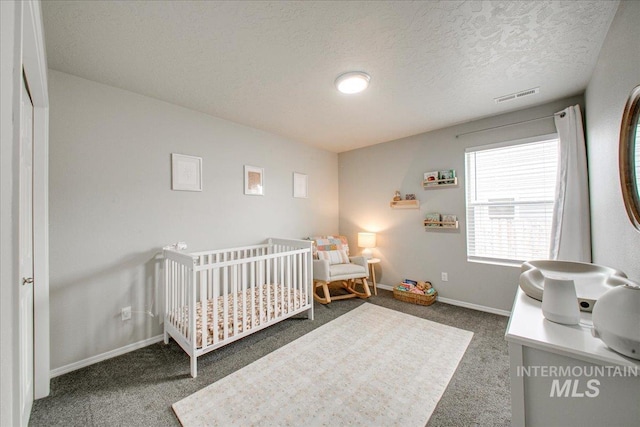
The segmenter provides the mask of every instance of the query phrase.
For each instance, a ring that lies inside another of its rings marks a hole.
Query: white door
[[[21,101],[22,115],[20,146],[20,185],[19,246],[20,278],[19,289],[19,358],[20,394],[19,398],[20,408],[20,425],[27,426],[34,398],[34,357],[33,353],[34,321],[33,246],[33,105],[27,89],[26,83],[23,78]]]

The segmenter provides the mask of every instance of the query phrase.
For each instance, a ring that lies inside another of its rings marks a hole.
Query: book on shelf
[[[456,181],[454,179],[456,175],[455,174],[455,170],[451,169],[453,170],[442,170],[438,172],[438,180],[439,184],[452,184]]]
[[[430,227],[439,227],[440,225],[441,219],[441,215],[438,213],[427,213],[424,222],[425,226]]]
[[[455,228],[457,219],[456,215],[448,214],[444,214],[441,216],[442,226],[442,227],[447,228]]]
[[[425,172],[424,175],[424,182],[425,182],[427,186],[433,186],[438,185],[439,173],[438,171],[433,171],[429,172]]]

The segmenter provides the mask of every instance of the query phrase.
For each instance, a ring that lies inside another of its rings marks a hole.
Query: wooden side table
[[[377,258],[372,258],[367,260],[370,271],[370,274],[372,279],[374,291],[374,295],[377,295],[377,288],[375,274],[375,268],[374,264],[379,264],[381,260]]]

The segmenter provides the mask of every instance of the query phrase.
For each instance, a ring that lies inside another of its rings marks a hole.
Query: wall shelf
[[[419,209],[420,205],[420,204],[419,200],[415,199],[417,200],[409,200],[391,201],[390,203],[390,207],[394,209]]]
[[[443,179],[432,181],[423,181],[423,187],[425,190],[429,190],[433,189],[457,187],[458,185],[458,177],[454,177],[452,184],[450,179]]]
[[[457,220],[454,222],[450,222],[436,221],[438,222],[424,220],[424,224],[425,230],[429,231],[436,230],[454,230],[459,228],[459,223]]]

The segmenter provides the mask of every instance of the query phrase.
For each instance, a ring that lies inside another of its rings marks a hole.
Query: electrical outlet
[[[448,280],[448,273],[446,272],[442,272],[441,275],[441,279],[443,282],[447,282]]]
[[[131,319],[131,308],[129,305],[128,307],[124,307],[121,311],[122,321],[129,320]]]

